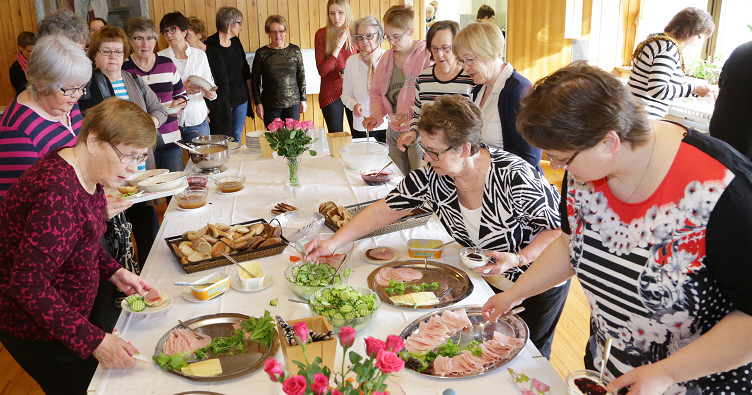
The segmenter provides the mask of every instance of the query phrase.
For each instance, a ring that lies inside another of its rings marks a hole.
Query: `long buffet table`
[[[273,219],[270,209],[278,202],[294,202],[305,205],[331,200],[342,206],[381,198],[393,188],[401,177],[383,186],[367,186],[356,172],[344,167],[342,162],[329,156],[305,157],[300,168],[301,188],[287,187],[287,166],[283,159],[262,159],[260,154],[243,147],[229,159],[227,174],[242,174],[247,177],[245,189],[235,194],[220,194],[209,180],[209,205],[190,211],[179,210],[173,198],[165,214],[164,220],[141,276],[174,299],[172,305],[164,311],[148,315],[139,315],[123,312],[115,327],[148,358],[148,362],[138,361],[132,369],[110,370],[98,368],[89,388],[89,393],[104,394],[171,394],[195,391],[211,391],[224,394],[254,393],[265,394],[283,394],[281,384],[272,382],[262,369],[241,378],[217,382],[195,382],[164,372],[150,360],[158,340],[181,320],[219,313],[238,313],[259,317],[266,309],[287,319],[298,319],[315,315],[307,306],[286,301],[295,296],[286,284],[283,273],[295,251],[289,246],[282,254],[259,260],[266,275],[273,277],[273,284],[261,292],[247,293],[231,289],[223,297],[204,303],[191,303],[181,296],[182,288],[172,285],[173,281],[194,281],[215,271],[236,275],[236,268],[231,266],[190,274],[183,272],[164,241],[165,237],[179,235],[188,230],[195,230],[211,222],[237,223],[258,218]],[[518,389],[504,367],[483,375],[462,379],[445,379],[425,377],[407,369],[391,375],[389,389],[392,394],[440,394],[449,387],[459,394],[473,394],[487,392],[502,394],[519,394]],[[450,238],[434,215],[426,225],[356,242],[353,253],[346,264],[355,271],[348,284],[365,286],[367,277],[377,266],[363,262],[359,257],[360,251],[378,245],[389,246],[398,250],[402,257],[407,257],[407,240],[413,238],[433,238],[449,242]],[[370,335],[384,340],[389,334],[398,334],[410,323],[431,310],[399,308],[382,303],[374,322],[367,328],[358,332],[354,350],[364,350],[364,338]],[[527,347],[506,366],[551,385],[551,394],[566,393],[565,384],[549,362],[529,341]],[[468,272],[475,289],[471,295],[458,304],[464,305],[481,305],[493,294],[486,282],[477,274]],[[457,243],[445,247],[441,261],[460,268]],[[338,345],[336,367],[341,363],[341,349]],[[268,302],[279,297],[279,305],[273,308]],[[283,359],[281,348],[275,357],[282,363]]]

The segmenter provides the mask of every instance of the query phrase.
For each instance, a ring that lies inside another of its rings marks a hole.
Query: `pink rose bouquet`
[[[290,118],[283,120],[277,118],[267,126],[269,131],[264,134],[271,148],[277,152],[279,156],[291,158],[296,157],[307,151],[314,157],[316,152],[307,148],[311,144],[317,140],[310,137],[310,132],[314,127],[313,121],[306,121],[300,122]]]

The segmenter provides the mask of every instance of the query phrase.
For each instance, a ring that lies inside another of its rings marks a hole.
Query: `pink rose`
[[[386,348],[386,344],[382,341],[373,337],[369,336],[369,337],[365,339],[367,355],[372,356],[378,355],[378,353]]]
[[[321,395],[327,392],[329,379],[327,376],[322,373],[315,373],[313,381],[311,384],[311,388],[315,395]]]
[[[293,327],[294,332],[299,339],[304,343],[307,343],[309,332],[307,328],[306,324],[303,320],[294,324]]]
[[[355,330],[349,326],[345,326],[340,329],[339,335],[340,343],[343,348],[347,348],[351,347],[354,342],[355,336]]]
[[[281,381],[284,377],[284,372],[282,367],[276,359],[271,358],[266,361],[264,370],[269,374],[271,380],[277,382]]]
[[[385,350],[377,354],[375,366],[383,372],[383,373],[388,374],[402,370],[404,368],[405,362],[393,352]]]
[[[296,375],[290,377],[283,382],[283,391],[288,395],[304,395],[306,388],[306,380],[304,376],[300,375]]]
[[[287,118],[285,121],[285,126],[286,128],[292,130],[301,128],[300,127],[300,122],[296,120],[291,118]]]
[[[315,127],[313,121],[307,120],[309,121],[305,121],[301,122],[301,128],[309,130],[310,129],[314,129]]]
[[[404,344],[400,336],[394,335],[389,335],[386,341],[385,346],[386,344],[386,349],[395,353],[399,352],[400,351],[404,348]]]
[[[276,131],[283,128],[285,124],[280,118],[276,118],[269,124],[268,129],[270,131]]]

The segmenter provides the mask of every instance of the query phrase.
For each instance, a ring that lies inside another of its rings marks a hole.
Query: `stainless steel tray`
[[[497,322],[487,322],[482,315],[482,306],[476,305],[456,306],[429,313],[417,319],[411,323],[400,333],[400,337],[404,340],[411,335],[418,332],[418,328],[420,323],[428,320],[432,316],[441,314],[445,311],[456,311],[464,308],[472,324],[471,329],[460,331],[448,338],[464,346],[474,339],[480,342],[491,339],[495,330],[507,336],[525,339],[525,344],[529,338],[529,331],[526,322],[516,315],[501,316]],[[434,375],[432,366],[422,372],[412,371],[418,374],[439,378],[463,378],[481,375],[499,368],[513,359],[524,349],[524,345],[510,354],[508,358],[502,359],[494,364],[489,366],[482,372],[460,375],[442,376]]]
[[[445,264],[436,261],[415,259],[416,260],[406,260],[394,262],[382,265],[370,273],[367,279],[368,287],[376,293],[383,303],[394,305],[389,296],[384,290],[386,287],[379,286],[375,280],[377,274],[383,267],[400,268],[410,268],[418,270],[423,273],[423,277],[419,280],[407,282],[404,284],[419,284],[425,282],[430,283],[435,281],[439,283],[439,289],[431,291],[439,298],[448,288],[453,288],[437,305],[417,306],[395,305],[395,306],[407,308],[432,309],[446,307],[454,304],[468,297],[474,291],[474,286],[465,272],[458,268]]]
[[[212,377],[204,377],[182,374],[184,373],[167,369],[167,372],[195,381],[219,381],[237,378],[253,372],[264,366],[264,362],[275,355],[279,347],[279,339],[275,336],[271,346],[267,348],[255,341],[247,340],[244,344],[244,352],[233,355],[223,354],[218,356],[223,371],[220,375]],[[249,316],[233,313],[220,313],[195,318],[182,322],[189,328],[199,333],[208,335],[214,338],[218,336],[226,337],[231,335],[234,330],[231,325],[249,320]],[[155,348],[156,356],[161,352],[170,332],[180,325],[176,325],[161,337]],[[199,361],[194,358],[185,361],[190,363]],[[208,358],[215,358],[213,354],[209,353]]]

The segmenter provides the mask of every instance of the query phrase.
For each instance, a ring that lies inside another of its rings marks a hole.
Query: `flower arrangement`
[[[283,121],[278,117],[268,125],[268,130],[264,135],[271,148],[277,152],[279,156],[290,158],[300,156],[303,152],[308,151],[313,157],[318,153],[307,148],[312,143],[319,139],[313,139],[308,132],[315,127],[312,121],[306,121],[300,122],[294,119],[287,118]]]
[[[282,383],[282,388],[286,395],[385,395],[386,386],[385,381],[389,374],[400,371],[404,368],[404,361],[396,354],[405,347],[400,336],[391,335],[384,341],[371,337],[365,338],[367,359],[353,350],[348,354],[348,349],[353,345],[355,338],[355,330],[350,327],[343,327],[338,334],[340,344],[343,348],[343,359],[340,371],[332,376],[332,371],[327,366],[321,367],[321,358],[318,357],[311,363],[305,353],[305,342],[299,339],[308,339],[308,331],[305,322],[298,322],[292,326],[300,345],[304,348],[305,363],[298,361],[293,361],[299,368],[297,376],[286,373],[279,362],[274,359],[267,360],[264,369],[273,381]],[[345,370],[345,356],[352,364]],[[356,374],[354,378],[345,378],[352,373]],[[333,378],[334,386],[330,388],[330,382]]]

